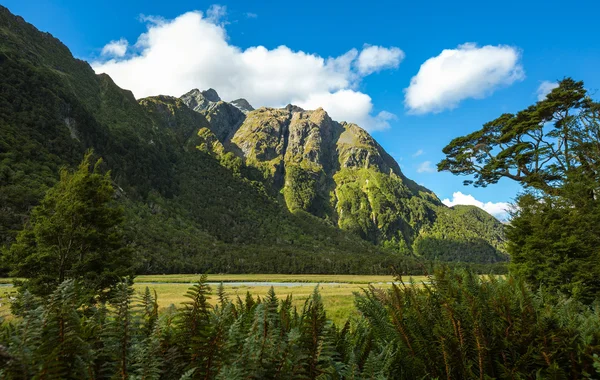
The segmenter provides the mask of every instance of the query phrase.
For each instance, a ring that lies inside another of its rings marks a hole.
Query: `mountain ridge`
[[[439,257],[439,254],[428,251],[428,244],[422,244],[419,239],[432,239],[428,234],[441,229],[436,224],[437,214],[452,213],[453,208],[447,208],[431,190],[417,184],[405,176],[397,163],[377,142],[370,134],[356,124],[332,120],[324,109],[306,110],[294,105],[289,105],[283,108],[261,107],[246,114],[228,126],[214,123],[215,107],[206,107],[199,111],[209,119],[213,132],[228,129],[227,138],[216,136],[220,143],[219,149],[233,153],[247,164],[261,170],[270,181],[275,191],[283,194],[283,200],[290,211],[300,209],[322,218],[341,229],[350,229],[364,239],[377,244],[397,244],[398,248],[406,253],[414,253],[413,245],[418,245],[420,254],[427,257]],[[502,260],[503,239],[491,238],[492,243],[489,252],[495,259]],[[484,215],[483,219],[501,230],[501,223],[482,210],[476,208],[475,212]],[[475,227],[467,236],[474,242],[478,234]],[[362,200],[358,208],[352,200],[357,198]],[[356,186],[358,181],[364,181],[364,185]]]
[[[215,90],[196,93],[196,105],[190,108],[185,98],[161,95],[136,100],[130,91],[119,88],[108,75],[95,73],[87,63],[73,57],[64,44],[0,6],[0,78],[3,90],[0,97],[0,245],[8,246],[46,190],[56,182],[60,166],[75,167],[87,149],[92,148],[104,161],[119,189],[119,203],[125,208],[127,238],[139,252],[140,271],[148,273],[185,271],[274,272],[382,273],[390,264],[414,266],[398,252],[410,254],[417,238],[426,233],[435,221],[412,217],[411,213],[427,216],[436,197],[426,203],[427,191],[403,176],[384,174],[381,169],[394,171],[396,164],[366,132],[349,124],[333,122],[322,110],[308,111],[292,106],[281,109],[240,110],[237,106],[221,100]],[[488,263],[502,260],[500,245],[484,247],[487,253],[475,261]],[[390,191],[369,190],[375,184],[388,186]],[[332,187],[337,201],[330,201]],[[414,199],[413,192],[425,193]],[[280,136],[276,131],[288,131]]]

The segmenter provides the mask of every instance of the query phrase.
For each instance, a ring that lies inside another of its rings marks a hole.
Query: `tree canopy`
[[[119,282],[123,276],[131,275],[132,250],[126,246],[121,227],[123,220],[123,210],[115,204],[115,191],[111,182],[110,173],[100,173],[101,158],[91,165],[92,151],[86,154],[77,171],[71,173],[66,168],[61,169],[59,182],[47,192],[40,204],[33,209],[30,220],[18,235],[16,241],[5,255],[5,259],[13,270],[11,275],[27,278],[26,287],[36,294],[48,294],[67,279],[78,279],[90,290],[99,291],[109,288]]]
[[[508,178],[550,195],[559,195],[566,179],[578,174],[598,183],[598,167],[600,156],[600,104],[592,100],[581,81],[566,78],[542,100],[515,114],[505,113],[498,118],[483,125],[482,129],[453,140],[442,150],[447,157],[438,164],[438,170],[461,175],[473,175],[475,180],[466,180],[465,183],[483,187],[496,183],[502,178]]]
[[[597,298],[600,290],[600,202],[598,198],[600,153],[600,104],[592,100],[581,81],[566,78],[542,100],[515,114],[505,114],[486,124],[480,130],[454,140],[443,150],[447,157],[438,164],[438,169],[462,175],[473,175],[474,179],[464,183],[485,186],[496,183],[502,178],[509,178],[522,184],[526,191],[517,198],[511,222],[506,229],[511,272],[523,278],[533,287],[542,287],[589,303]]]

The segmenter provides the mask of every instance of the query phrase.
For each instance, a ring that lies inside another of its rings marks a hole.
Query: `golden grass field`
[[[264,284],[238,284],[242,282],[274,282],[273,286],[279,298],[285,298],[288,294],[292,294],[294,305],[300,308],[313,291],[315,286],[306,283],[319,283],[319,289],[329,317],[337,324],[341,324],[355,311],[353,293],[360,291],[371,283],[376,287],[387,288],[394,279],[390,276],[331,275],[289,275],[267,274],[249,274],[245,275],[208,275],[208,281],[212,283],[223,283],[226,293],[230,299],[234,300],[239,296],[243,301],[248,291],[254,296],[264,297],[272,286]],[[182,302],[186,301],[185,294],[189,287],[199,279],[200,275],[146,275],[136,277],[134,287],[136,291],[140,293],[144,291],[146,287],[157,293],[159,307],[163,309],[171,305],[180,306]],[[7,315],[9,311],[9,303],[7,299],[15,289],[8,287],[0,287],[0,296],[1,300],[0,315]],[[414,276],[412,280],[418,283],[427,280],[425,276]],[[217,286],[211,284],[212,294],[216,294]],[[0,279],[0,283],[10,283],[10,279]],[[213,296],[210,301],[215,304],[217,296]],[[409,278],[402,279],[408,283]]]
[[[316,274],[216,274],[207,276],[210,282],[245,282],[249,281],[256,282],[303,282],[324,283],[337,282],[353,284],[363,284],[394,281],[392,276],[376,275],[338,275]],[[197,281],[201,275],[197,274],[170,274],[168,275],[141,275],[136,277],[136,282],[184,282],[189,283]],[[417,276],[413,277],[416,281],[424,280],[426,276]]]

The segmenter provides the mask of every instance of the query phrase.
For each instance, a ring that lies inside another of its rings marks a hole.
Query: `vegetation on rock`
[[[117,188],[116,196],[125,213],[124,233],[136,255],[137,271],[145,273],[188,271],[334,273],[388,273],[391,264],[415,272],[422,264],[402,254],[411,254],[415,239],[436,223],[440,202],[434,194],[404,177],[396,163],[365,131],[354,125],[332,121],[324,110],[304,111],[292,105],[280,110],[262,108],[244,113],[234,105],[221,100],[215,90],[193,91],[181,97],[159,96],[136,100],[130,92],[117,87],[107,75],[96,75],[88,64],[74,58],[62,43],[0,8],[0,79],[3,90],[0,94],[0,243],[7,250],[48,190],[58,182],[60,167],[75,168],[90,147],[102,158]],[[473,245],[473,255],[460,256],[460,260],[488,263],[496,259],[480,259],[491,251],[497,258],[501,246],[492,243],[503,228],[498,223],[493,234],[481,236],[490,246]],[[477,227],[462,224],[470,232]]]

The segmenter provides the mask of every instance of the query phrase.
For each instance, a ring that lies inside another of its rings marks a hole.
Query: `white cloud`
[[[464,194],[461,192],[454,192],[451,200],[447,198],[441,201],[447,206],[451,207],[455,205],[472,205],[480,208],[492,215],[501,221],[505,221],[509,219],[509,214],[508,210],[511,210],[511,205],[506,202],[488,202],[484,203],[476,199],[471,195]]]
[[[558,87],[560,85],[556,82],[544,81],[543,80],[537,90],[537,97],[538,101],[543,101],[546,97],[553,89]]]
[[[369,126],[368,129],[371,130],[379,130],[386,129],[390,127],[389,121],[393,120],[397,120],[397,116],[394,114],[387,111],[381,111],[374,117],[374,121],[375,125],[373,126]],[[368,122],[367,124],[364,125],[368,125]]]
[[[431,112],[437,113],[447,109],[456,108],[460,102],[468,98],[483,98],[491,94],[499,87],[508,85],[525,78],[524,71],[520,61],[521,55],[518,49],[505,45],[493,46],[489,45],[480,47],[472,43],[466,43],[454,49],[443,50],[440,55],[430,58],[422,64],[417,75],[412,78],[410,85],[405,91],[405,105],[411,113],[420,114]]]
[[[418,173],[428,173],[435,172],[436,170],[433,166],[431,162],[432,161],[425,161],[418,165],[417,170]]]
[[[249,18],[253,19],[258,18],[258,15],[256,13],[248,12],[245,14],[247,18]]]
[[[422,149],[420,149],[416,151],[412,156],[413,157],[417,157],[425,153],[424,152]]]
[[[126,54],[128,46],[128,41],[123,38],[119,39],[121,40],[116,41],[112,41],[105,45],[102,50],[101,55],[105,56],[123,57]]]
[[[388,68],[397,68],[405,56],[404,52],[398,48],[395,47],[389,48],[378,46],[365,46],[361,52],[356,63],[359,73],[366,75]]]
[[[206,12],[206,19],[215,24],[220,24],[225,17],[227,13],[227,11],[226,6],[222,6],[217,4],[214,4],[210,6]]]
[[[264,106],[281,107],[291,102],[307,109],[322,107],[336,120],[354,122],[369,130],[384,129],[395,116],[385,111],[373,115],[373,104],[369,95],[355,90],[366,73],[361,71],[360,67],[373,71],[397,66],[393,59],[399,49],[376,47],[377,53],[369,52],[363,57],[374,56],[371,60],[364,58],[362,66],[359,62],[362,53],[375,47],[366,46],[361,53],[355,48],[340,56],[327,58],[301,51],[295,51],[283,45],[270,50],[263,46],[255,46],[244,49],[230,44],[224,23],[220,23],[224,16],[224,7],[212,6],[206,16],[200,11],[188,12],[171,20],[143,16],[142,21],[147,23],[147,31],[141,35],[126,57],[93,62],[92,66],[97,73],[108,73],[119,86],[132,90],[137,98],[160,94],[180,96],[193,88],[205,89],[213,87],[225,101],[244,97],[255,107]]]
[[[388,129],[390,127],[389,120],[396,120],[396,115],[386,111],[382,111],[373,117],[371,113],[373,106],[369,95],[349,89],[343,89],[333,93],[323,92],[311,94],[307,99],[303,100],[297,99],[291,102],[305,109],[315,109],[321,107],[326,110],[332,119],[340,121],[346,121],[355,123],[364,128],[371,131]]]

